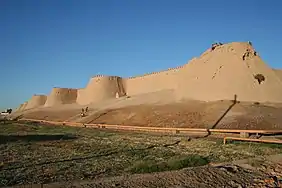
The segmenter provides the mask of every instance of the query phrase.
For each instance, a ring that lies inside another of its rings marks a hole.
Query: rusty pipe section
[[[226,144],[227,142],[227,140],[233,140],[244,141],[257,142],[272,143],[278,144],[282,144],[282,140],[272,140],[268,139],[270,140],[266,139],[268,140],[264,139],[257,139],[247,138],[231,137],[224,137],[223,143]]]
[[[24,118],[20,120],[31,121],[32,121],[57,125],[78,126],[85,126],[95,128],[100,128],[113,129],[124,130],[139,131],[160,132],[199,132],[203,133],[204,132],[225,133],[249,133],[270,134],[275,134],[282,133],[282,130],[250,130],[230,129],[217,129],[197,128],[177,128],[157,127],[145,127],[137,126],[117,125],[100,124],[82,123],[73,122],[59,121],[52,121],[46,120],[28,119]]]

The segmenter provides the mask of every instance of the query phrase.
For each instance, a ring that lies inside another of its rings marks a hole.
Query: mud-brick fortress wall
[[[139,76],[127,78],[123,78],[116,76],[110,76],[98,75],[91,78],[86,87],[77,91],[77,98],[76,102],[81,105],[85,105],[105,100],[110,99],[116,98],[116,96],[121,97],[126,95],[130,96],[147,93],[170,89],[174,89],[176,86],[176,82],[179,71],[183,66],[178,67],[169,69],[164,71],[156,72]]]
[[[163,90],[174,89],[175,89],[177,81],[177,77],[181,68],[185,67],[184,66],[180,66],[178,67],[173,68],[163,71],[150,73],[142,76],[131,77],[126,79],[124,79],[124,83],[126,94],[129,96],[147,93],[155,92]]]
[[[63,104],[69,104],[76,103],[82,105],[88,105],[88,104],[124,96],[131,96],[165,90],[175,90],[178,98],[187,98],[206,101],[223,100],[228,100],[233,99],[235,93],[239,97],[238,99],[244,101],[275,102],[281,102],[282,91],[281,88],[282,70],[274,70],[267,66],[258,55],[252,56],[252,58],[242,59],[247,50],[254,52],[254,48],[249,43],[243,42],[234,42],[228,44],[220,45],[213,50],[209,49],[204,52],[198,57],[191,60],[185,65],[163,71],[150,73],[145,75],[127,78],[123,78],[116,76],[106,76],[98,75],[90,79],[86,87],[82,89],[58,88],[53,88],[51,92],[47,97],[43,95],[37,95],[32,97],[29,102],[24,103],[18,108],[18,112],[27,109],[36,108],[42,106],[48,107]],[[258,83],[253,76],[259,73],[263,74],[266,78],[263,84]]]

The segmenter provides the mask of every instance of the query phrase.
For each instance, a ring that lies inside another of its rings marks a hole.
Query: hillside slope
[[[179,77],[178,86],[176,90],[176,94],[178,98],[188,98],[205,101],[226,100],[232,100],[236,94],[238,100],[243,101],[274,102],[282,102],[282,83],[277,75],[268,65],[263,62],[253,47],[247,43],[234,42],[216,47],[213,51],[209,51],[209,50],[199,57],[191,61],[181,70],[181,74]],[[255,77],[258,74],[263,75],[264,79],[260,84]]]

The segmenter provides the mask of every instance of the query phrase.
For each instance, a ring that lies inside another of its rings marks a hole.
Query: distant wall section
[[[24,102],[19,109],[19,111],[21,111],[25,110],[26,106],[27,106],[28,102]]]
[[[179,74],[179,70],[183,68],[186,65],[182,66],[181,66],[163,71],[159,72],[155,72],[148,74],[142,76],[132,77],[125,79],[124,83],[126,90],[126,94],[130,96],[135,95],[153,92],[164,90],[173,89],[175,89],[177,82],[177,77]]]
[[[59,105],[64,104],[71,104],[76,102],[77,96],[77,89],[65,88],[53,88],[51,92],[47,97],[47,98],[46,102],[44,106],[47,107]]]
[[[30,109],[39,107],[44,105],[47,99],[47,96],[45,95],[33,95],[29,101],[28,102],[25,108],[26,109]]]
[[[23,105],[24,104],[20,104],[15,110],[12,111],[14,112],[19,112]]]
[[[81,105],[86,105],[91,103],[100,101],[112,98],[115,98],[118,93],[119,98],[120,97],[125,95],[125,91],[122,78],[117,76],[106,76],[98,75],[96,76],[91,78],[86,88],[78,90],[78,92],[77,103]]]

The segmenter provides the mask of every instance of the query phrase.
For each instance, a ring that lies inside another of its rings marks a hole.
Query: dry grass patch
[[[221,162],[254,157],[258,155],[267,155],[281,153],[281,148],[273,145],[249,143],[240,143],[236,142],[225,145],[222,144],[222,140],[198,139],[193,139],[187,142],[187,137],[183,136],[141,133],[133,132],[123,132],[94,129],[61,126],[41,125],[37,123],[29,124],[11,123],[13,124],[1,125],[2,136],[22,134],[37,135],[65,135],[73,135],[77,138],[67,140],[61,139],[28,141],[30,140],[21,140],[10,142],[0,143],[1,157],[3,162],[0,173],[0,186],[5,186],[26,183],[47,183],[57,181],[82,180],[88,180],[103,177],[149,172],[175,170],[187,167],[194,166],[204,165],[210,162]]]

